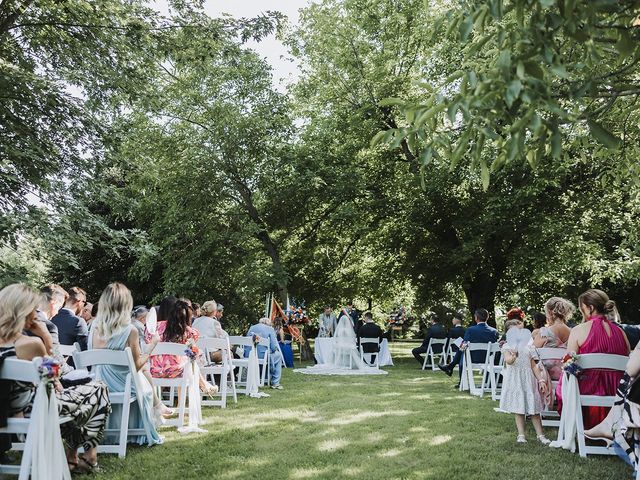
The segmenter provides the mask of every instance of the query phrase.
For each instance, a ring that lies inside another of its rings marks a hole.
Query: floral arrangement
[[[38,370],[42,379],[49,383],[57,380],[60,376],[60,372],[61,366],[59,362],[53,358],[49,357],[44,357],[42,362],[39,367]]]
[[[577,377],[581,375],[583,369],[577,363],[579,356],[574,352],[568,352],[562,359],[563,370],[568,373]]]
[[[186,344],[187,348],[186,347],[185,351],[186,356],[190,359],[191,362],[195,362],[200,355],[200,351],[196,344],[191,340]]]
[[[309,324],[309,319],[307,315],[306,311],[304,307],[304,302],[300,306],[296,306],[292,305],[285,311],[286,317],[287,315],[286,323],[292,325],[305,325]]]
[[[255,334],[253,334],[252,337],[252,339],[254,347],[257,347],[261,339],[261,337]]]

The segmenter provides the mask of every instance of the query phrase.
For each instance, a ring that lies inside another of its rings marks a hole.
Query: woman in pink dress
[[[629,343],[622,329],[615,325],[612,321],[617,315],[616,305],[602,290],[592,289],[583,293],[578,299],[579,307],[585,321],[572,329],[567,344],[568,351],[580,354],[597,353],[603,353],[629,356]],[[624,372],[601,370],[591,370],[579,380],[580,393],[585,395],[614,396]],[[598,424],[606,417],[609,407],[583,407],[584,428],[589,429]],[[558,410],[561,411],[562,405],[561,396],[562,376],[555,393],[558,399]]]
[[[168,306],[168,316],[167,320],[158,321],[157,328],[157,333],[162,342],[168,342],[186,344],[190,342],[196,343],[199,338],[199,332],[191,327],[192,309],[189,303],[180,299],[174,302],[172,298],[173,305]],[[189,360],[186,356],[165,355],[154,355],[150,361],[150,371],[152,376],[156,378],[175,378],[181,376]],[[217,393],[218,387],[210,384],[200,374],[200,389],[207,394]]]

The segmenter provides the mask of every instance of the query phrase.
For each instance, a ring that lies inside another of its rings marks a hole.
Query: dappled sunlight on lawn
[[[377,456],[380,457],[385,458],[394,457],[399,455],[403,452],[402,451],[398,449],[391,449],[378,453]]]
[[[346,447],[350,443],[343,439],[332,439],[321,442],[318,446],[318,450],[325,452],[331,452]]]
[[[429,446],[436,446],[441,445],[448,442],[454,438],[449,435],[440,435],[435,437],[428,441]]]
[[[317,468],[297,468],[292,471],[290,477],[292,479],[302,479],[313,478],[324,473],[326,473],[330,470],[329,466],[321,469]]]
[[[387,416],[404,416],[411,415],[413,412],[405,410],[398,410],[394,411],[383,412],[375,411],[359,411],[339,417],[329,421],[328,423],[332,425],[346,425]]]

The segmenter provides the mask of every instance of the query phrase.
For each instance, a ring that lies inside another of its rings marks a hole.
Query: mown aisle
[[[272,397],[264,399],[241,399],[226,410],[205,408],[207,434],[182,437],[172,429],[164,429],[166,444],[152,448],[131,448],[125,460],[103,454],[100,461],[105,471],[101,479],[190,479],[200,478],[241,479],[330,479],[353,478],[380,479],[539,479],[620,479],[630,477],[630,470],[616,458],[591,458],[584,460],[569,452],[553,450],[536,443],[533,429],[529,428],[529,444],[517,446],[513,417],[493,412],[496,403],[488,399],[472,398],[453,389],[453,381],[439,372],[421,372],[409,352],[411,344],[393,344],[392,349],[396,366],[388,368],[390,375],[371,377],[319,377],[284,372],[282,391],[269,391]],[[549,428],[548,435],[553,438],[555,431]]]

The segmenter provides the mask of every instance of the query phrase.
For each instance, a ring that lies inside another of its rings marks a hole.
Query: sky
[[[296,25],[299,19],[298,10],[308,5],[311,0],[238,0],[232,1],[226,0],[207,0],[205,10],[211,17],[218,17],[224,12],[237,18],[244,17],[252,18],[268,10],[280,12],[287,16],[290,25]],[[286,47],[272,35],[259,42],[249,42],[248,46],[252,48],[269,62],[273,68],[274,85],[278,90],[283,91],[288,83],[296,80],[298,75],[297,65],[288,55]],[[166,0],[156,0],[156,5],[160,11],[166,11]]]

